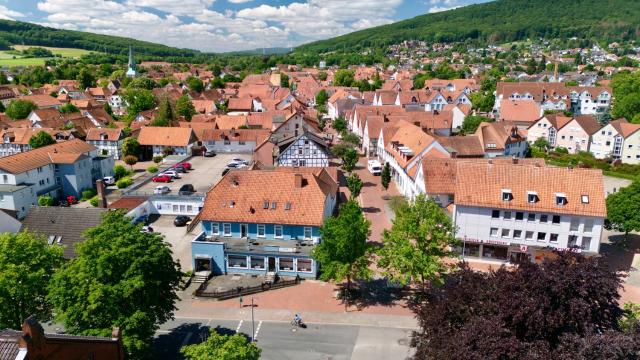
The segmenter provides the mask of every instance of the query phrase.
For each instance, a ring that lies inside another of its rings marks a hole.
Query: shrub
[[[130,173],[131,172],[122,165],[115,165],[113,169],[115,179],[117,179],[117,180],[129,175]]]
[[[98,207],[98,205],[99,201],[97,196],[92,197],[89,201],[90,203],[93,207]]]
[[[82,200],[88,200],[96,196],[97,193],[96,190],[92,189],[87,189],[83,191],[82,190],[81,196],[82,194]]]
[[[40,196],[38,199],[38,205],[41,206],[53,206],[54,204],[54,200],[51,196],[45,195],[44,196]]]
[[[161,163],[163,161],[163,157],[161,156],[154,156],[153,158],[153,162],[157,164]]]
[[[156,166],[150,166],[147,168],[147,172],[150,172],[148,173],[154,174],[158,172],[158,167]]]
[[[123,189],[133,184],[133,180],[132,179],[128,177],[124,177],[116,182],[116,185],[118,189]]]

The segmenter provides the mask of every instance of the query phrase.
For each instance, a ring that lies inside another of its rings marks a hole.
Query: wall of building
[[[276,224],[260,224],[265,226],[265,237],[259,237],[269,240],[285,240],[304,239],[304,228],[306,227],[311,228],[312,234],[311,240],[318,241],[320,237],[319,227],[315,226],[285,225],[281,225],[283,234],[280,238],[275,238],[275,228]],[[215,222],[206,220],[202,222],[203,229],[208,236],[217,235],[223,237],[227,237],[224,233],[224,224],[230,224],[231,229],[230,238],[241,238],[240,227],[241,223],[233,222]],[[257,230],[258,232],[258,224],[254,223],[247,223],[248,227],[248,237],[254,239],[258,239]],[[218,233],[215,233],[215,225],[218,225]]]
[[[204,142],[207,149],[210,150],[221,153],[223,152],[244,153],[252,153],[256,146],[256,141],[248,141],[244,142],[234,141],[225,142],[224,140],[211,140]]]

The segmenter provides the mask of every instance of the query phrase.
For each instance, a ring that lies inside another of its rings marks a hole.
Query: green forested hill
[[[355,49],[371,46],[376,47],[413,39],[438,42],[475,41],[482,43],[500,43],[539,37],[567,39],[574,37],[599,40],[623,40],[640,39],[640,0],[498,0],[492,2],[474,5],[439,13],[428,14],[391,24],[355,32],[331,39],[314,42],[298,47],[296,51],[319,52]]]
[[[200,53],[194,50],[180,49],[158,44],[126,38],[75,31],[56,29],[24,22],[0,20],[0,39],[15,45],[22,45],[20,44],[83,49],[92,51],[105,52],[111,54],[127,55],[129,45],[134,47],[137,55],[164,57],[196,56]]]

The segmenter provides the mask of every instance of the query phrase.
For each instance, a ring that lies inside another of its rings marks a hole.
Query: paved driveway
[[[188,162],[192,165],[192,169],[188,173],[182,174],[180,179],[177,179],[167,184],[172,190],[171,194],[176,194],[181,186],[185,184],[192,184],[197,192],[201,193],[205,193],[220,180],[222,172],[226,168],[226,164],[230,162],[232,158],[239,158],[251,160],[250,154],[218,154],[217,156],[210,158],[200,156],[191,158]],[[157,186],[166,184],[149,182],[136,190],[136,192],[149,193],[153,193],[153,189]]]

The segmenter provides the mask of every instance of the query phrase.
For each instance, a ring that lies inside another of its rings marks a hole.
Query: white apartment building
[[[589,150],[598,159],[612,158],[613,159],[619,159],[624,163],[636,164],[640,162],[640,140],[638,130],[640,130],[640,125],[628,123],[625,119],[612,121],[592,135]]]
[[[464,257],[470,259],[504,262],[540,261],[552,250],[580,252],[590,254],[598,254],[606,210],[603,177],[601,170],[585,169],[572,169],[531,165],[460,162],[457,166],[454,219],[458,231],[456,236],[461,240]]]

